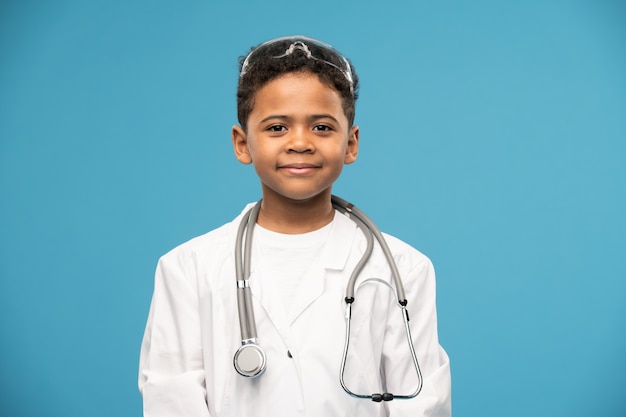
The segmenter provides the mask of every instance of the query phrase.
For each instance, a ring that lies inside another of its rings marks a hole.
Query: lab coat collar
[[[357,228],[355,223],[339,212],[335,210],[335,217],[325,246],[322,253],[322,263],[326,269],[343,270],[346,266],[350,250],[353,246]]]
[[[321,262],[325,269],[342,271],[346,266],[351,247],[353,246],[357,230],[356,224],[345,215],[335,210],[335,217],[325,246],[322,252]],[[234,221],[234,233],[236,234],[237,229],[244,214],[253,207],[257,203],[249,203]]]

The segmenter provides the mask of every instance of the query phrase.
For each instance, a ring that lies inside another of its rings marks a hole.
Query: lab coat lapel
[[[291,311],[287,313],[288,320],[290,325],[294,323],[300,315],[324,293],[327,276],[328,278],[327,270],[341,270],[345,267],[354,236],[356,228],[355,224],[336,211],[335,220],[332,225],[327,239],[320,255],[320,262],[313,267],[307,274],[301,282],[292,305]]]
[[[271,280],[264,279],[262,268],[256,268],[253,263],[250,280],[251,290],[255,300],[255,306],[260,304],[269,318],[286,340],[287,336],[283,331],[297,320],[300,315],[324,293],[328,270],[341,270],[345,268],[357,229],[355,224],[340,213],[336,212],[334,221],[325,244],[322,250],[320,263],[310,270],[297,290],[290,312],[285,311],[283,300],[279,300],[279,292],[272,288]],[[256,312],[258,307],[254,307]]]
[[[251,291],[254,299],[255,313],[257,320],[261,320],[261,314],[266,314],[284,339],[288,339],[284,331],[287,327],[288,323],[283,302],[280,298],[280,293],[274,286],[273,281],[264,274],[262,268],[251,271],[250,282]],[[264,309],[264,313],[260,312],[260,308]]]

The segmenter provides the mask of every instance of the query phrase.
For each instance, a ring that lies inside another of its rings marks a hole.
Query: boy
[[[391,266],[386,263],[381,244],[375,244],[369,261],[360,268],[362,254],[369,252],[365,229],[334,208],[330,189],[345,165],[356,161],[360,130],[353,122],[359,81],[349,61],[330,46],[306,37],[285,37],[266,42],[253,49],[241,62],[237,99],[239,125],[232,128],[232,141],[238,161],[253,165],[261,181],[262,199],[250,216],[251,204],[232,222],[182,245],[160,258],[156,273],[154,293],[141,352],[139,383],[146,417],[268,416],[450,416],[450,375],[448,358],[437,340],[434,271],[428,258],[392,236],[384,235],[404,285],[417,363],[413,361],[395,292]],[[355,267],[359,268],[353,297],[345,292]],[[235,248],[244,235],[249,238],[241,271],[241,247]],[[352,307],[351,331],[346,331],[346,300]],[[403,395],[413,396],[421,388],[413,399],[397,399]]]

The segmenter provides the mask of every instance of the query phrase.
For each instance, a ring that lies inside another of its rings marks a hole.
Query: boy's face
[[[258,90],[254,99],[254,107],[247,121],[247,133],[240,126],[234,126],[232,134],[234,148],[237,159],[244,164],[252,163],[262,183],[264,199],[276,198],[302,201],[324,194],[330,198],[332,185],[339,176],[344,165],[355,161],[358,150],[359,131],[357,126],[350,127],[343,110],[341,98],[336,90],[322,83],[316,75],[307,73],[288,73],[271,81]]]

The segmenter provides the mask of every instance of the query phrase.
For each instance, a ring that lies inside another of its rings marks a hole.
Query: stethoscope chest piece
[[[239,374],[245,377],[253,378],[259,376],[265,371],[266,365],[266,356],[264,351],[259,345],[252,343],[248,344],[244,344],[239,348],[234,356],[234,367]]]

